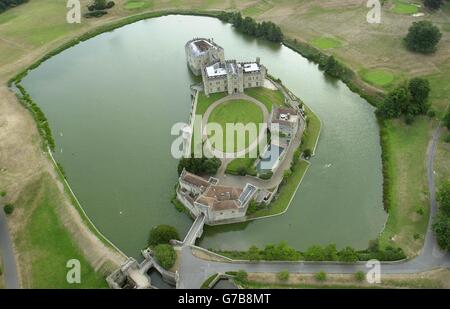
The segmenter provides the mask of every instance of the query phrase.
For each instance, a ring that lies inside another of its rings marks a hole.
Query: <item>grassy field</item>
[[[434,167],[437,185],[441,184],[445,180],[450,180],[450,142],[447,142],[446,138],[450,139],[450,132],[445,127],[441,133],[441,137],[437,146],[436,157]]]
[[[94,270],[86,260],[61,221],[58,208],[62,207],[63,201],[56,186],[47,174],[33,181],[16,202],[17,214],[22,218],[21,227],[15,232],[15,242],[20,253],[19,260],[21,265],[28,265],[21,268],[22,278],[25,278],[24,286],[30,288],[106,288],[107,286],[104,276]],[[69,259],[76,259],[80,261],[81,267],[81,284],[67,284],[66,275],[67,271],[66,264]]]
[[[373,70],[364,70],[358,74],[362,75],[363,80],[375,86],[381,87],[385,88],[393,83],[395,76],[391,73],[387,71],[380,69],[377,69]]]
[[[257,88],[250,88],[245,90],[245,94],[256,99],[265,105],[269,113],[272,109],[273,105],[278,106],[283,106],[284,104],[284,97],[283,93],[279,90],[273,90],[266,88],[261,87]]]
[[[232,152],[240,151],[245,149],[258,138],[259,131],[259,125],[264,122],[263,111],[255,104],[245,100],[230,100],[214,108],[208,119],[208,124],[214,123],[219,124],[222,129],[223,135],[223,140],[222,145],[213,144],[213,147],[221,151]],[[240,132],[231,128],[234,136],[230,137],[228,133],[227,126],[234,125],[237,124],[250,125],[254,124],[254,128],[256,128],[256,132],[253,132],[255,136],[251,136],[246,132]],[[214,133],[209,136],[210,140],[217,133]],[[240,143],[240,138],[243,141]]]
[[[223,98],[227,95],[225,92],[210,94],[209,98],[202,92],[200,92],[198,98],[196,110],[196,114],[199,115],[203,115],[211,104],[220,99]]]
[[[325,50],[328,49],[336,48],[342,46],[342,42],[339,40],[334,38],[326,37],[319,37],[314,39],[310,42],[314,47]]]
[[[142,9],[147,8],[151,6],[151,2],[150,1],[146,1],[130,0],[131,1],[127,1],[124,5],[124,8],[130,10]]]
[[[229,174],[237,175],[241,169],[244,169],[248,171],[253,169],[255,174],[256,172],[256,168],[255,170],[253,166],[256,160],[255,158],[237,158],[233,160],[227,165],[225,172]]]
[[[393,1],[394,5],[392,9],[392,12],[400,14],[406,14],[410,15],[418,12],[419,10],[420,9],[416,6],[412,4],[408,3],[404,1],[399,0],[395,0]]]
[[[317,281],[314,274],[302,274],[292,273],[287,280],[280,280],[277,273],[249,273],[247,280],[243,285],[246,288],[266,289],[291,288],[323,288],[327,289],[342,288],[392,288],[396,287],[409,288],[447,288],[449,285],[450,271],[446,269],[439,269],[422,273],[420,278],[415,278],[414,275],[384,275],[380,284],[368,284],[365,280],[361,281],[357,280],[354,274],[327,274],[325,281],[321,282]]]
[[[391,188],[390,189],[391,206],[387,222],[384,230],[380,236],[381,245],[393,245],[402,247],[408,256],[414,255],[422,246],[427,225],[429,212],[428,195],[428,189],[426,176],[426,152],[433,124],[425,117],[421,117],[415,121],[414,125],[410,126],[406,125],[400,120],[392,121],[386,124],[386,130],[388,137],[388,145],[390,156],[389,163]]]

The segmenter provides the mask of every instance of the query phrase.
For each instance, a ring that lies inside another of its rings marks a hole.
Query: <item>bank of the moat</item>
[[[287,87],[316,112],[323,122],[321,138],[307,174],[293,199],[287,215],[236,225],[207,229],[199,245],[220,249],[245,249],[254,244],[259,246],[284,240],[295,248],[304,249],[314,244],[336,243],[338,247],[349,245],[361,249],[381,231],[386,217],[382,204],[381,152],[378,126],[371,106],[340,82],[328,80],[315,65],[288,48],[247,37],[237,33],[231,26],[212,18],[184,16],[168,16],[138,22],[98,36],[69,49],[43,63],[23,79],[23,85],[43,110],[49,120],[57,145],[55,153],[56,160],[63,165],[70,184],[90,218],[106,236],[127,254],[137,256],[146,243],[148,232],[152,226],[165,223],[177,226],[181,233],[186,233],[192,221],[175,210],[170,201],[173,195],[173,184],[177,182],[176,159],[170,157],[170,146],[174,138],[169,132],[173,124],[180,121],[186,122],[190,107],[190,85],[196,82],[185,63],[183,44],[194,36],[216,37],[227,51],[229,58],[252,60],[259,56],[270,69],[271,74],[280,78]]]

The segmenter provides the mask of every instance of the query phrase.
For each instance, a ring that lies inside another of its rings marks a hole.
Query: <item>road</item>
[[[2,265],[3,273],[5,281],[6,288],[11,289],[19,289],[19,280],[13,247],[8,228],[5,214],[3,210],[4,209],[0,209],[0,251],[2,258]]]
[[[199,288],[204,281],[213,274],[218,272],[223,273],[227,271],[234,271],[242,269],[248,272],[268,272],[275,273],[284,270],[294,273],[315,273],[321,271],[328,273],[350,274],[359,271],[367,272],[366,262],[359,262],[350,264],[337,262],[306,262],[302,261],[294,262],[227,262],[209,261],[201,259],[192,254],[193,249],[189,246],[185,246],[182,250],[179,274],[180,276],[179,288]],[[410,260],[394,262],[385,262],[381,263],[381,274],[408,274],[417,273],[440,267],[450,267],[450,253],[441,251],[438,246],[433,232],[431,227],[431,223],[437,212],[437,205],[435,195],[435,189],[433,163],[436,149],[436,145],[441,132],[441,128],[437,128],[434,133],[428,149],[427,160],[427,169],[428,183],[430,195],[430,217],[423,248],[418,256]]]

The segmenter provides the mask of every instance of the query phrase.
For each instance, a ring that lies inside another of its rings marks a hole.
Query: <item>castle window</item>
[[[251,87],[251,83],[248,83],[248,87]]]
[[[259,86],[259,82],[256,82],[256,86]]]

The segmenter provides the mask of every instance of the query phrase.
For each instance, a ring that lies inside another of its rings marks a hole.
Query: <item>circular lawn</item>
[[[253,103],[246,100],[238,99],[224,102],[216,107],[214,109],[208,117],[208,125],[215,123],[219,124],[223,132],[223,141],[222,145],[214,143],[216,133],[213,131],[208,132],[208,138],[214,148],[221,151],[230,153],[240,151],[245,149],[258,138],[259,132],[259,126],[264,120],[264,114],[260,107]],[[241,124],[246,125],[254,122],[257,128],[256,134],[251,135],[245,130],[233,130],[234,136],[230,137],[227,136],[226,129],[227,124]],[[245,138],[245,143],[238,144],[238,137],[242,140]]]

